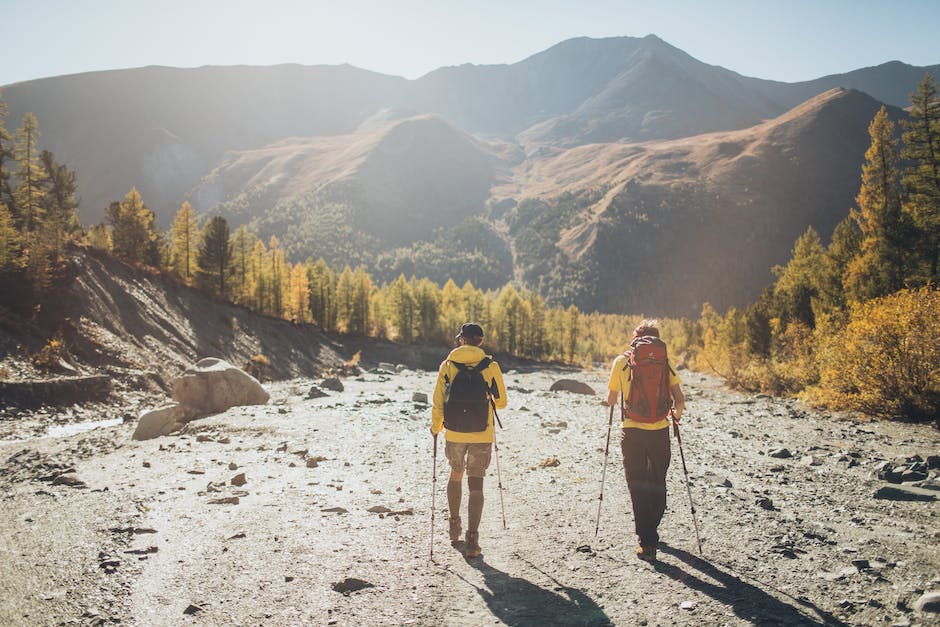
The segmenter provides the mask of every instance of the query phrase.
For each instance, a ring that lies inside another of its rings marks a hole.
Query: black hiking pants
[[[666,506],[666,473],[669,465],[671,452],[670,448],[669,427],[652,431],[635,428],[622,428],[621,448],[626,479],[631,497],[636,533],[642,546],[656,546],[659,540],[657,528],[664,514]]]

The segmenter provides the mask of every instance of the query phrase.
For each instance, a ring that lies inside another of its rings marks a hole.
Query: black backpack
[[[458,369],[453,381],[444,380],[448,384],[445,394],[444,409],[444,427],[451,431],[468,433],[485,431],[488,427],[489,405],[488,395],[490,391],[482,373],[492,362],[492,358],[486,357],[474,366],[450,361]]]

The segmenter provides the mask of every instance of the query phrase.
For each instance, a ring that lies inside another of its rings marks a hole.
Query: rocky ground
[[[940,503],[934,499],[937,471],[916,489],[882,480],[923,479],[916,472],[940,453],[940,433],[932,427],[820,415],[793,401],[730,393],[711,377],[682,371],[689,400],[683,442],[704,551],[699,553],[678,451],[674,447],[660,561],[649,565],[635,559],[632,522],[616,439],[612,443],[599,534],[594,536],[608,415],[601,401],[607,373],[508,372],[509,402],[498,437],[506,525],[503,529],[495,463],[487,479],[481,558],[467,560],[446,540],[446,462],[439,450],[433,556],[431,561],[432,441],[428,433],[430,408],[412,396],[433,391],[434,372],[406,370],[397,373],[372,371],[342,380],[344,390],[308,399],[313,380],[299,379],[268,385],[273,397],[267,406],[237,408],[191,423],[182,434],[141,442],[131,441],[134,414],[151,398],[129,398],[122,404],[5,414],[0,452],[0,624],[266,625],[329,624],[506,625],[940,624],[940,614],[919,608],[940,590]],[[573,376],[599,391],[593,396],[547,391],[554,380]],[[78,420],[109,421],[80,434],[46,429]]]

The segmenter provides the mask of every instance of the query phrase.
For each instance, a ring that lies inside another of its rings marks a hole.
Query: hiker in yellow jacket
[[[681,388],[681,380],[669,364],[665,344],[659,339],[658,320],[643,320],[634,331],[630,349],[613,361],[608,387],[608,405],[612,407],[620,401],[622,413],[622,432],[621,445],[624,469],[633,508],[635,528],[639,543],[635,552],[644,561],[655,561],[659,539],[658,528],[666,508],[666,473],[670,462],[669,415],[677,424],[684,410],[685,400]]]
[[[465,323],[455,339],[459,344],[441,364],[433,396],[431,433],[435,438],[443,429],[445,433],[445,453],[451,468],[447,489],[449,512],[449,535],[452,543],[458,542],[462,532],[460,509],[462,494],[462,478],[466,471],[469,494],[466,539],[464,553],[467,558],[481,555],[478,530],[483,508],[483,479],[490,463],[494,439],[493,404],[498,410],[506,407],[506,392],[499,364],[484,353],[481,347],[484,336],[482,327],[475,323]]]

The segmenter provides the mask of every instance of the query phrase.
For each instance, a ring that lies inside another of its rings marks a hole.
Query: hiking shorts
[[[492,443],[464,443],[447,441],[445,445],[445,454],[452,470],[461,474],[466,470],[467,476],[483,478],[491,460]]]

